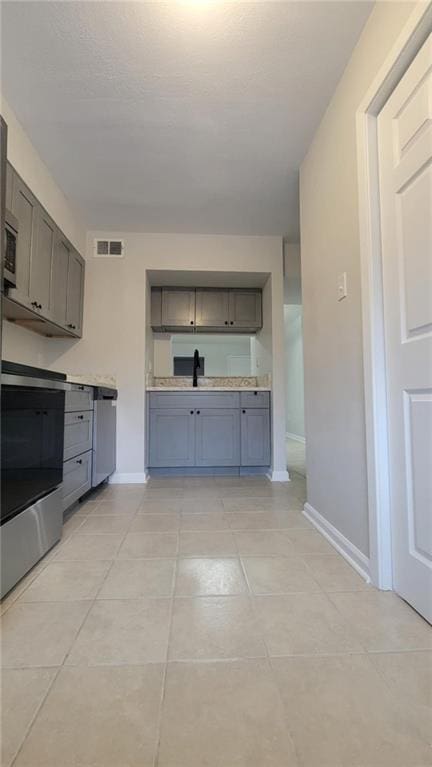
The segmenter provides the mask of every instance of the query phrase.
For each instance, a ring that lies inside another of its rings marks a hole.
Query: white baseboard
[[[267,475],[269,479],[273,482],[288,482],[290,479],[288,471],[278,470],[274,471],[270,471]]]
[[[299,442],[303,444],[306,442],[305,437],[289,432],[286,432],[286,439],[290,439]]]
[[[370,560],[353,544],[329,522],[312,506],[308,503],[305,503],[303,513],[304,515],[315,527],[333,546],[358,573],[362,577],[368,582],[371,582],[370,573]]]
[[[114,472],[109,479],[109,484],[139,484],[146,483],[148,479],[148,475],[144,472],[130,473],[126,473]]]

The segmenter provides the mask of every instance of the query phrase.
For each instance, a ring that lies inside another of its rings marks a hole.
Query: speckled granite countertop
[[[247,386],[231,386],[221,387],[200,385],[197,387],[187,386],[170,386],[172,387],[164,386],[153,386],[147,387],[147,391],[170,392],[193,392],[197,393],[202,391],[207,392],[216,392],[255,391],[271,391],[271,387]]]
[[[216,392],[221,391],[271,391],[270,377],[245,376],[213,377],[208,376],[198,377],[198,387],[191,386],[191,377],[184,376],[170,377],[158,377],[156,376],[149,379],[147,387],[147,391],[158,391],[181,392],[190,391],[195,392],[204,391],[212,391]]]
[[[116,379],[112,375],[104,374],[83,374],[67,373],[67,382],[90,386],[98,386],[117,389]]]

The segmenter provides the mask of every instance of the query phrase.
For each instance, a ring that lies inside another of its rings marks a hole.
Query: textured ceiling
[[[372,7],[368,2],[196,2],[2,2],[2,90],[65,194],[81,210],[90,228],[155,232],[250,234],[283,234],[294,240],[298,235],[298,168]]]

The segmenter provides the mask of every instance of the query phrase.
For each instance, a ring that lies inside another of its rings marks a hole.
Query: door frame
[[[377,118],[379,113],[432,30],[432,2],[420,2],[416,4],[406,24],[357,110],[356,119],[361,273],[364,382],[369,522],[370,576],[373,584],[380,589],[389,590],[393,587],[392,560],[388,428],[382,269],[378,142]]]

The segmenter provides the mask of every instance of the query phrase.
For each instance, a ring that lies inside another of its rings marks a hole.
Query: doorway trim
[[[432,2],[419,2],[414,8],[406,24],[357,110],[356,117],[359,207],[364,377],[369,523],[370,575],[373,584],[380,589],[393,589],[390,503],[388,432],[384,322],[380,212],[377,118],[380,111],[430,33],[432,28]]]

